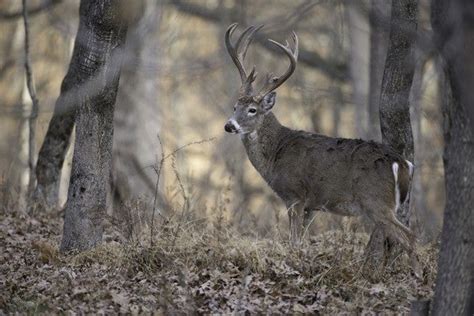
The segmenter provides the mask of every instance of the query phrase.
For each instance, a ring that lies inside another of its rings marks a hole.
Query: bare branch
[[[347,65],[344,63],[335,63],[326,60],[317,53],[309,50],[300,49],[299,54],[299,61],[307,66],[318,69],[333,79],[340,81],[345,81],[347,76]],[[221,16],[227,16],[230,14],[214,11],[193,3],[184,2],[180,0],[172,0],[170,4],[180,11],[198,17],[217,23],[221,22]],[[280,55],[286,54],[280,49],[271,43],[267,41],[268,35],[256,34],[255,37],[255,41],[259,44],[273,53]]]

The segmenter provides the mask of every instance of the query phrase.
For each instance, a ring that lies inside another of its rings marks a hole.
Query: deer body
[[[298,53],[298,37],[293,33],[294,47],[285,46],[273,41],[290,59],[290,68],[280,77],[269,76],[260,92],[254,93],[253,84],[256,77],[255,68],[248,74],[243,65],[243,60],[252,37],[259,28],[251,27],[244,31],[234,46],[231,42],[230,38],[237,25],[230,26],[226,33],[226,44],[228,51],[239,71],[242,81],[239,98],[234,107],[234,113],[225,126],[226,132],[240,134],[242,140],[250,161],[266,182],[284,202],[289,211],[291,240],[296,244],[301,239],[314,211],[325,211],[342,215],[358,215],[366,217],[385,230],[389,238],[396,240],[412,255],[415,238],[411,231],[396,219],[395,210],[408,198],[410,182],[413,172],[413,165],[388,146],[374,142],[357,139],[334,138],[318,134],[294,130],[281,125],[271,110],[275,104],[276,94],[274,90],[290,77],[295,70]]]
[[[283,200],[288,208],[296,204],[304,205],[304,212],[324,211],[347,216],[367,215],[370,219],[373,214],[364,214],[364,209],[374,200],[393,209],[399,204],[403,203],[407,197],[411,165],[389,147],[377,143],[353,139],[333,138],[317,134],[293,130],[281,125],[271,112],[266,114],[263,123],[258,130],[242,135],[242,140],[251,163],[277,195]],[[393,163],[398,163],[397,184],[393,172]],[[400,193],[397,197],[397,186]]]

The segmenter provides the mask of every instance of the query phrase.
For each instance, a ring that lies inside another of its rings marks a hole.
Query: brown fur
[[[369,142],[358,139],[333,138],[322,135],[300,131],[292,130],[281,125],[272,113],[267,113],[261,127],[256,131],[257,136],[253,141],[251,133],[243,137],[245,147],[252,163],[275,192],[289,205],[297,201],[305,201],[307,208],[317,210],[323,207],[328,211],[348,215],[357,215],[349,211],[344,212],[340,205],[344,203],[352,204],[364,196],[380,199],[384,204],[395,207],[394,192],[395,185],[392,170],[393,161],[399,163],[400,167],[399,173],[401,198],[402,202],[407,194],[408,185],[407,181],[408,167],[404,159],[389,147],[375,142]]]
[[[401,202],[405,200],[408,191],[410,178],[408,165],[405,159],[388,146],[376,142],[357,139],[331,138],[323,135],[289,129],[281,125],[272,113],[268,112],[259,126],[254,132],[243,135],[242,139],[250,160],[259,173],[293,213],[294,217],[301,216],[303,210],[309,215],[314,211],[325,211],[347,216],[362,215],[394,232],[390,234],[396,239],[400,239],[407,248],[411,242],[411,233],[407,228],[397,221],[394,215],[395,207],[395,181],[392,169],[393,162],[400,164],[398,176]],[[293,218],[299,225],[304,225],[300,219]],[[300,234],[301,230],[294,228],[293,233]]]

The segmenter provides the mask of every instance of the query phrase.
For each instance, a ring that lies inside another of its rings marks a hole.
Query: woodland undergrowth
[[[37,313],[41,314],[70,312],[83,313],[111,313],[122,312],[135,314],[155,312],[162,313],[228,313],[232,312],[269,313],[332,313],[344,311],[349,313],[378,312],[407,313],[412,300],[431,297],[435,273],[436,250],[429,244],[418,249],[424,275],[420,280],[412,276],[406,255],[401,255],[391,262],[380,280],[373,282],[362,273],[364,247],[368,239],[367,235],[342,228],[311,236],[297,249],[289,245],[286,230],[281,229],[265,237],[242,233],[233,225],[218,217],[214,222],[179,216],[157,221],[152,243],[147,228],[127,240],[117,225],[107,224],[103,245],[84,253],[63,255],[58,252],[62,226],[61,214],[48,213],[30,216],[20,212],[2,214],[0,220],[0,241],[2,250],[0,256],[0,313]],[[191,204],[186,212],[193,212]]]

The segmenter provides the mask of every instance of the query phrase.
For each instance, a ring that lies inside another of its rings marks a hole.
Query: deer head
[[[234,45],[231,40],[231,36],[239,24],[233,23],[227,30],[225,36],[225,43],[228,52],[239,72],[242,84],[238,94],[238,99],[234,107],[234,112],[232,116],[225,125],[225,131],[230,133],[245,134],[251,133],[256,130],[262,123],[264,116],[273,108],[276,98],[276,94],[275,90],[285,82],[292,74],[296,67],[298,52],[298,36],[292,32],[293,48],[288,42],[284,45],[270,39],[269,41],[282,50],[290,60],[290,64],[285,73],[278,77],[274,77],[272,73],[268,74],[264,84],[258,91],[254,91],[253,85],[257,76],[255,65],[249,74],[244,66],[244,60],[249,46],[254,36],[263,26],[250,26],[242,33]]]

